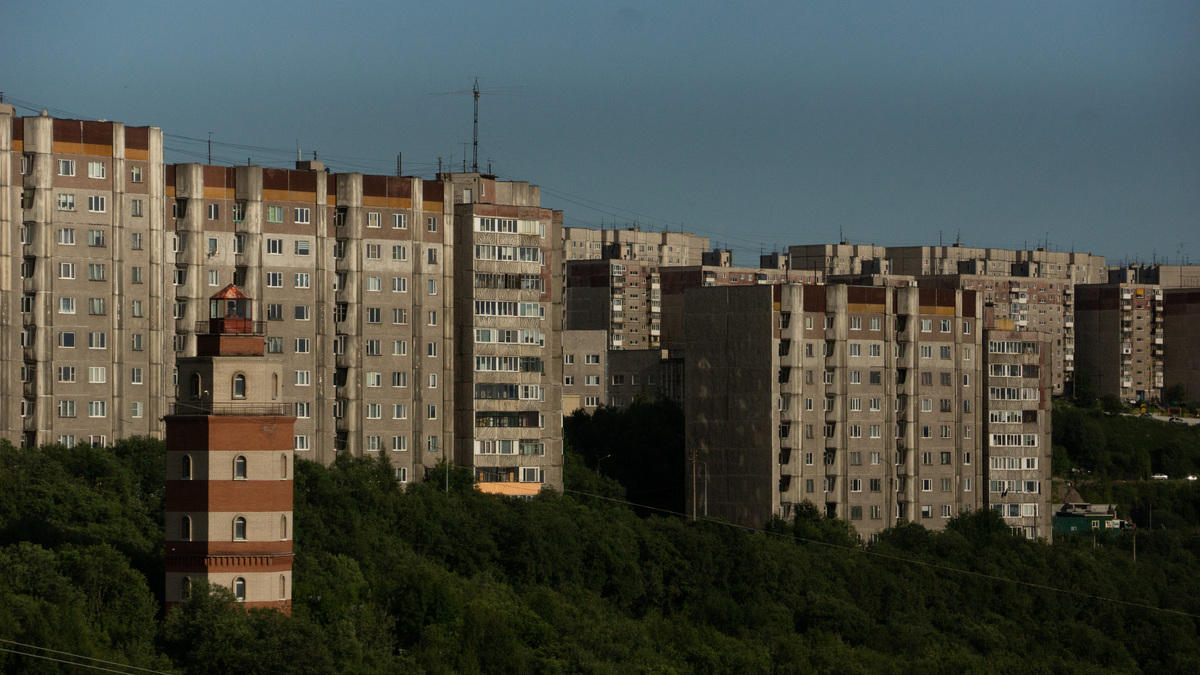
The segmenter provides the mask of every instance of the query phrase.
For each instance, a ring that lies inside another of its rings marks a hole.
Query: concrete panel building
[[[608,403],[607,392],[608,333],[604,330],[564,330],[562,340],[563,348],[563,414],[569,415],[576,410],[581,409],[590,413],[600,406]]]
[[[760,527],[773,516],[790,519],[799,503],[811,502],[824,514],[848,520],[861,535],[870,535],[900,522],[916,522],[937,530],[953,515],[990,505],[987,434],[991,433],[983,405],[990,383],[983,365],[982,300],[976,292],[958,290],[789,284],[783,285],[692,289],[685,293],[686,445],[701,477],[708,469],[707,500],[698,510],[750,527]],[[1049,494],[1038,482],[1025,501],[1038,503],[1037,515],[1049,514]],[[1009,522],[1030,536],[1045,535],[1020,509]],[[1049,444],[1049,424],[1039,414],[1037,444],[1040,451]],[[1044,385],[1022,406],[1047,406]],[[689,480],[689,498],[693,506],[701,488],[692,493]]]
[[[703,254],[709,250],[709,238],[689,233],[644,231],[637,227],[630,227],[622,229],[596,229],[577,227],[563,227],[562,261],[611,259],[660,265],[699,265]]]
[[[1011,330],[989,330],[987,334],[987,347],[983,352],[987,394],[984,398],[984,413],[986,417],[987,504],[1012,527],[1030,538],[1050,538],[1052,513],[1047,495],[1050,488],[1052,448],[1050,444],[1052,402],[1048,396],[1051,365],[1049,350],[1051,337],[1043,333]]]
[[[1164,337],[1163,353],[1164,391],[1180,383],[1184,386],[1186,399],[1189,403],[1200,399],[1200,288],[1164,289],[1163,333]],[[1177,401],[1166,401],[1171,404]]]
[[[455,330],[453,343],[456,364],[454,392],[456,443],[453,450],[456,463],[471,468],[483,492],[529,496],[546,486],[562,489],[562,426],[563,404],[561,242],[562,212],[541,208],[539,187],[525,183],[496,181],[491,175],[471,174],[444,174],[453,199],[455,250]]]
[[[1117,283],[1085,285],[1076,287],[1077,370],[1088,373],[1098,395],[1113,394],[1128,402],[1158,400],[1165,381],[1164,363],[1163,292],[1160,288],[1134,283]],[[1132,272],[1123,271],[1118,275],[1132,277]]]
[[[0,105],[0,290],[4,338],[0,354],[0,427],[8,440],[29,445],[55,442],[104,444],[123,437],[144,434],[160,435],[171,383],[172,354],[161,345],[169,310],[164,300],[164,234],[161,131],[151,127],[127,127],[117,123],[14,116],[12,105]]]

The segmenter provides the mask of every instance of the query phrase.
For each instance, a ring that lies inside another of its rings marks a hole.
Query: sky
[[[432,178],[439,164],[457,172],[471,156],[473,82],[481,87],[478,155],[481,171],[541,185],[543,206],[563,210],[566,225],[695,231],[734,251],[736,264],[757,265],[757,255],[800,244],[836,243],[1034,247],[1105,254],[1111,263],[1200,260],[1200,3],[1155,1],[857,2],[853,0],[788,2],[436,2],[98,2],[8,1],[0,9],[0,90],[18,111],[161,127],[169,162],[206,161],[211,133],[214,163],[285,166],[314,152],[332,170],[394,175],[399,153],[404,174]]]

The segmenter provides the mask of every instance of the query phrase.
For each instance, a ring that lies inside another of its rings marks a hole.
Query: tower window
[[[234,463],[234,479],[246,480],[247,476],[247,467],[246,458],[243,456],[236,456]]]
[[[238,373],[233,377],[233,390],[232,394],[233,398],[239,398],[237,399],[245,398],[246,394],[246,379],[244,374]]]
[[[244,602],[246,598],[246,583],[244,578],[239,577],[234,579],[233,584],[233,590],[235,598],[238,602]]]
[[[233,521],[233,539],[236,541],[246,541],[246,518],[239,516]]]

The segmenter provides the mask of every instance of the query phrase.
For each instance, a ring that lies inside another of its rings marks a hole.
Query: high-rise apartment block
[[[562,396],[563,374],[562,353],[561,212],[540,208],[540,189],[525,183],[495,181],[494,177],[477,174],[447,175],[447,188],[453,191],[455,287],[455,376],[453,398],[455,409],[455,462],[472,469],[481,491],[523,496],[537,492],[543,483],[562,486]]]
[[[1132,271],[1118,270],[1114,275],[1114,283],[1077,286],[1076,321],[1078,329],[1077,370],[1086,373],[1099,395],[1114,394],[1126,402],[1158,400],[1165,383],[1164,362],[1164,291],[1158,287],[1119,281],[1122,276],[1132,277]]]
[[[998,503],[1003,490],[989,494],[989,445],[981,441],[991,432],[983,403],[992,384],[983,367],[987,342],[982,323],[982,299],[975,292],[959,290],[790,284],[773,286],[692,289],[685,294],[684,318],[687,446],[699,482],[688,479],[689,498],[698,511],[757,528],[773,516],[789,518],[803,501],[813,503],[825,514],[848,520],[861,534],[869,535],[906,520],[939,529],[952,515]],[[1037,501],[1039,513],[1049,513],[1048,485],[1027,484],[1026,501]],[[1006,509],[1003,516],[1029,536],[1046,536],[1048,529],[1024,529],[1026,522]],[[1039,405],[1049,416],[1044,384],[1023,405]],[[1037,439],[1037,448],[1049,447],[1048,426]]]
[[[232,283],[254,300],[254,320],[266,322],[265,351],[285,360],[280,397],[295,404],[294,448],[298,456],[329,463],[338,452],[386,454],[402,481],[418,477],[449,452],[468,467],[487,466],[494,480],[561,485],[561,349],[561,213],[540,208],[537,187],[475,174],[440,174],[434,179],[328,173],[320,162],[299,162],[296,169],[163,164],[161,131],[105,122],[15,117],[11,106],[0,106],[0,257],[7,262],[0,292],[7,331],[0,353],[0,421],[4,437],[29,444],[90,442],[100,444],[141,433],[161,437],[166,406],[181,385],[175,360],[195,356],[210,294]],[[473,451],[477,436],[497,441],[495,458]]]
[[[563,261],[612,259],[661,265],[700,265],[704,254],[709,250],[709,238],[689,233],[644,231],[636,227],[621,229],[595,229],[575,227],[564,227],[563,231]]]

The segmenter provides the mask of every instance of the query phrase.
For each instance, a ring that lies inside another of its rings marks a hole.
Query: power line
[[[170,675],[170,673],[105,660],[38,646],[25,644],[0,638],[0,642],[12,644],[31,649],[36,649],[48,652],[120,667],[126,670],[116,670],[101,666],[73,661],[1,647],[0,652],[4,652],[96,670],[124,675],[129,675],[133,670],[161,675]]]

